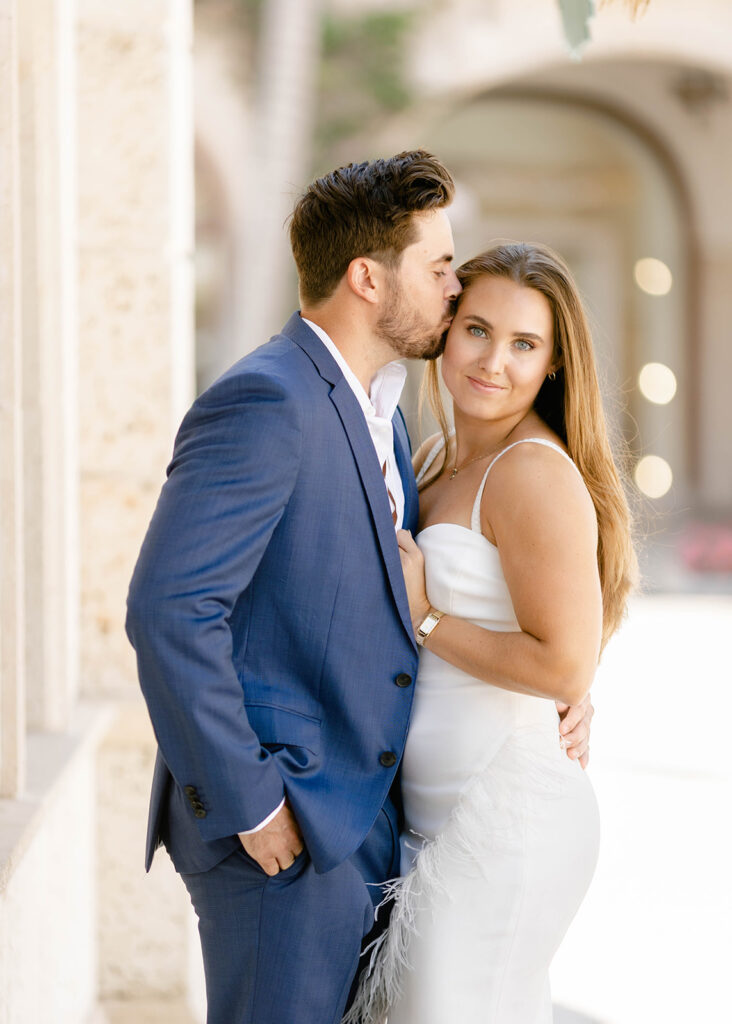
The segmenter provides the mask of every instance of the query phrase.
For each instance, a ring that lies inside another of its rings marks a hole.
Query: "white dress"
[[[552,700],[510,692],[472,677],[422,648],[413,714],[404,757],[402,780],[407,831],[402,838],[402,878],[391,884],[395,904],[389,929],[377,947],[348,1021],[383,1022],[388,1006],[388,1024],[551,1024],[552,1014],[547,968],[590,883],[597,857],[599,834],[597,805],[587,774],[559,748],[558,713]],[[427,596],[434,607],[498,632],[519,630],[497,550],[480,532],[480,499],[494,459],[487,469],[475,500],[470,528],[442,523],[425,528],[416,539],[425,557]],[[543,439],[524,439],[549,446],[568,459],[559,447]],[[438,443],[425,464],[426,472],[440,447]]]

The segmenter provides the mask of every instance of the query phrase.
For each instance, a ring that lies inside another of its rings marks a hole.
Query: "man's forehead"
[[[454,246],[451,225],[446,210],[441,208],[434,210],[420,211],[413,214],[414,222],[418,230],[417,239],[407,248],[413,250],[415,254],[437,261],[452,258]]]

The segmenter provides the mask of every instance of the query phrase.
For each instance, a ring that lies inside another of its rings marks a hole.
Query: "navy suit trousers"
[[[316,873],[305,850],[289,868],[270,878],[241,847],[208,871],[182,875],[199,920],[208,1002],[207,1024],[337,1024],[344,1013],[358,968],[362,942],[374,929],[374,909],[381,899],[381,883],[399,873],[399,849],[396,810],[388,800],[362,846],[351,858],[324,874]]]

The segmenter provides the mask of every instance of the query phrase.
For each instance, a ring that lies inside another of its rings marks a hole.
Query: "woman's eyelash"
[[[476,324],[467,324],[467,331],[473,336],[479,338],[485,338],[488,336],[485,328]],[[528,339],[522,338],[518,338],[514,340],[514,345],[521,346],[520,350],[525,351],[533,350],[535,348],[535,344]]]

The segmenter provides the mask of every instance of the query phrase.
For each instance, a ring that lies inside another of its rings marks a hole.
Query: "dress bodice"
[[[416,539],[425,559],[426,585],[428,597],[432,606],[446,613],[470,620],[487,628],[501,631],[520,629],[503,572],[498,549],[479,532],[454,523],[436,523],[420,532]]]
[[[574,466],[568,455],[555,443],[542,438],[525,438],[508,445],[491,460],[480,482],[471,511],[470,528],[454,523],[436,523],[426,527],[417,536],[417,542],[425,557],[427,595],[432,605],[441,611],[466,619],[491,630],[504,631],[520,629],[503,571],[498,548],[482,534],[480,518],[481,503],[489,473],[498,460],[519,444],[532,443],[552,448]],[[430,451],[417,478],[419,484],[444,444],[441,438]]]
[[[470,520],[470,528],[454,523],[436,523],[426,527],[417,535],[417,542],[424,555],[428,597],[432,605],[442,611],[467,619],[492,630],[501,631],[520,629],[503,572],[498,548],[481,533],[480,513],[481,503],[489,473],[497,461],[517,445],[529,443],[542,445],[553,449],[574,466],[568,455],[555,443],[542,438],[527,438],[513,442],[494,456],[483,475],[474,500]],[[444,443],[441,437],[429,452],[417,478],[418,484],[429,469]]]

